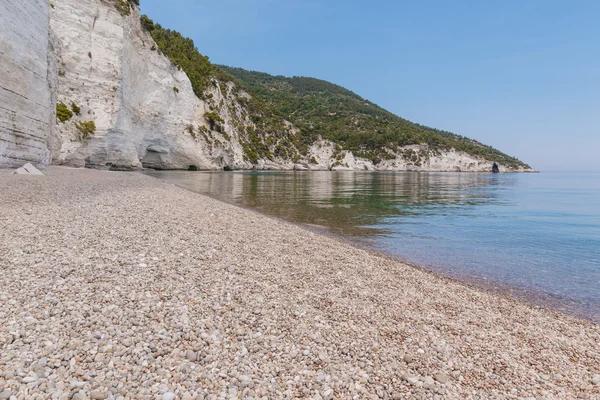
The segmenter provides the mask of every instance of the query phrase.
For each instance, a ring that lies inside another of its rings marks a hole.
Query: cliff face
[[[425,145],[413,145],[401,147],[397,152],[390,151],[390,158],[375,164],[372,161],[357,157],[350,151],[337,151],[333,142],[323,140],[317,142],[310,148],[311,162],[307,165],[307,169],[316,170],[360,170],[377,171],[454,172],[491,172],[494,162],[462,152],[454,150],[444,151],[436,151]],[[528,172],[526,168],[513,169],[497,164],[500,172]]]
[[[52,64],[49,64],[48,13],[48,3],[44,0],[1,0],[0,5],[0,166],[11,167],[21,166],[29,161],[37,166],[44,166],[50,163],[49,141],[54,127],[54,112],[52,80]]]
[[[215,170],[226,169],[342,170],[491,171],[493,162],[459,151],[439,151],[424,145],[397,148],[376,164],[339,147],[330,141],[320,139],[300,152],[299,130],[280,118],[274,125],[276,131],[265,131],[254,122],[262,119],[248,103],[253,98],[233,82],[213,79],[200,100],[196,95],[187,74],[159,50],[151,35],[141,26],[139,10],[126,0],[54,0],[51,5],[44,0],[3,0],[0,4],[0,69],[3,73],[0,83],[0,166],[19,166],[29,161],[41,166],[51,163],[73,166],[133,170],[142,168]],[[500,170],[507,171],[507,167],[500,165]]]
[[[54,156],[54,163],[81,166],[110,167],[117,169],[157,168],[162,169],[218,169],[229,168],[236,169],[251,168],[252,164],[244,161],[244,152],[238,140],[240,134],[233,121],[241,111],[232,94],[223,92],[221,85],[215,85],[209,89],[213,102],[224,104],[219,113],[224,122],[222,127],[225,135],[213,129],[204,114],[211,111],[210,104],[196,97],[186,74],[158,51],[149,33],[142,29],[138,8],[130,8],[130,15],[123,15],[115,6],[115,2],[107,0],[57,0],[50,14],[50,26],[57,39],[56,53],[60,70],[58,93],[58,101],[68,106],[76,105],[81,111],[70,120],[59,124],[57,129],[61,144]],[[93,120],[97,128],[94,135],[86,139],[82,139],[76,123]],[[263,161],[262,168],[269,166]]]

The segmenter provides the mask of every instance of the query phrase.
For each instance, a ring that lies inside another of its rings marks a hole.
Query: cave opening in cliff
[[[190,165],[188,168],[188,171],[198,171],[198,167],[194,165]]]
[[[498,173],[500,172],[498,164],[494,162],[492,168],[492,173]]]

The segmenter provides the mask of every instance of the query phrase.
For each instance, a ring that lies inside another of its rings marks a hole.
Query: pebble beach
[[[206,197],[141,174],[53,167],[43,171],[46,176],[18,176],[0,172],[0,399],[438,399],[600,399],[600,325],[528,304],[429,272],[292,224]]]

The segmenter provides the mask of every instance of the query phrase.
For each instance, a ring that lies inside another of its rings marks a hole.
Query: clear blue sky
[[[198,49],[216,63],[289,76],[311,76],[337,83],[409,120],[474,138],[517,157],[542,170],[600,170],[600,1],[511,0],[485,1],[315,0],[141,0],[142,11],[167,28],[175,29],[194,40]]]

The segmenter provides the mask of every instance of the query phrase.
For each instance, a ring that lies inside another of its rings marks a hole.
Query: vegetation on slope
[[[377,163],[382,159],[394,157],[388,150],[398,152],[400,147],[415,144],[428,144],[433,151],[443,151],[452,148],[512,167],[529,167],[522,162],[499,151],[492,147],[462,136],[416,124],[395,115],[340,86],[316,78],[274,76],[264,73],[249,71],[239,68],[219,66],[225,72],[234,76],[285,118],[300,128],[306,142],[312,142],[320,136],[336,143],[343,149],[352,151],[355,155],[368,158]]]
[[[212,64],[207,57],[200,53],[191,39],[183,37],[179,32],[164,28],[143,14],[141,20],[142,25],[151,35],[160,51],[188,75],[196,95],[211,104],[211,111],[217,115],[225,105],[214,102],[210,89],[220,89],[224,95],[233,96],[242,111],[229,113],[235,117],[233,122],[240,134],[240,140],[248,161],[255,163],[260,159],[273,160],[277,157],[296,162],[308,152],[308,147],[320,138],[328,139],[337,144],[337,157],[341,156],[340,150],[350,150],[357,156],[369,159],[376,163],[384,159],[395,158],[403,146],[415,144],[428,144],[433,152],[448,150],[452,148],[515,168],[528,166],[519,160],[472,139],[413,123],[397,116],[340,86],[316,78],[272,76],[268,74]],[[422,154],[404,150],[404,156],[413,160],[419,166]],[[229,136],[220,123],[210,122],[212,127],[229,141]],[[295,132],[284,121],[291,121],[301,131]],[[213,141],[209,134],[202,133],[208,143]],[[244,93],[252,94],[249,99]]]
[[[147,15],[141,15],[141,21],[142,25],[151,35],[160,50],[174,63],[180,68],[185,71],[192,84],[195,94],[200,98],[204,98],[204,93],[212,77],[217,78],[225,74],[210,62],[208,57],[201,54],[195,46],[193,40],[183,37],[179,32],[164,28],[159,24],[155,24]]]
[[[217,114],[225,104],[216,104],[209,89],[219,89],[224,96],[233,96],[242,112],[231,112],[237,129],[241,133],[240,140],[248,161],[255,163],[260,159],[274,160],[276,156],[288,160],[296,160],[300,159],[299,148],[307,149],[306,144],[302,143],[302,136],[294,133],[290,127],[286,125],[279,113],[271,109],[266,103],[256,96],[246,97],[244,86],[232,76],[213,65],[208,58],[200,53],[192,40],[183,36],[177,31],[163,28],[160,24],[155,24],[147,15],[141,15],[141,24],[151,35],[160,51],[164,54],[176,65],[186,73],[191,82],[195,94],[209,103],[213,112],[209,113],[205,116],[210,124],[212,129],[220,133],[229,141],[229,136],[222,127],[224,122]],[[206,135],[207,142],[213,142],[206,132],[200,132]],[[229,89],[229,83],[233,83],[233,89]],[[173,89],[178,92],[178,88]],[[252,120],[252,124],[247,123]]]

